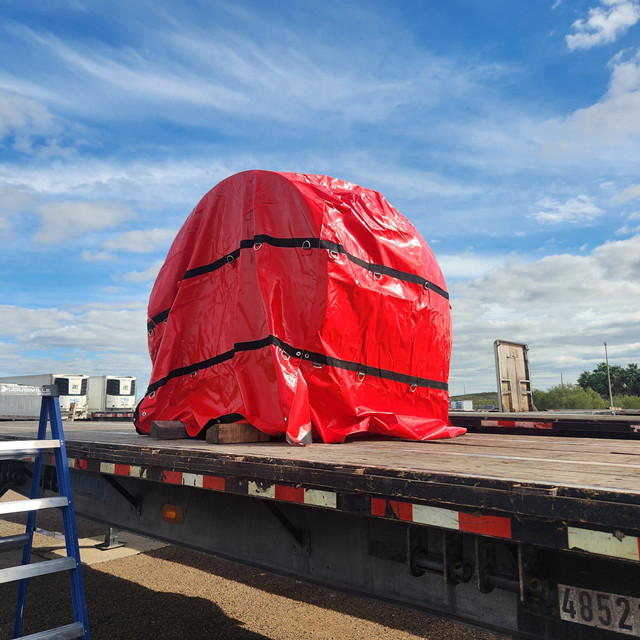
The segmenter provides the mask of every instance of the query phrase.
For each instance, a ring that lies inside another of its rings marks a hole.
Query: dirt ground
[[[147,539],[131,538],[129,555],[120,558],[117,551],[97,552],[91,547],[105,535],[105,527],[80,518],[78,522],[87,606],[93,640],[164,640],[213,638],[235,640],[371,640],[418,640],[499,640],[498,636],[414,612],[360,599],[259,571],[199,553],[168,545],[146,545]],[[72,622],[68,578],[63,573],[29,580],[23,635]],[[17,584],[0,584],[0,640],[12,637],[13,615]],[[50,557],[53,548],[62,544],[51,537],[36,535],[34,539],[35,559]],[[0,523],[0,536],[24,532],[23,517],[6,516]],[[38,514],[37,525],[50,530],[60,529],[53,516]],[[16,564],[17,551],[0,554],[0,567]],[[2,500],[17,499],[17,494],[8,493]]]

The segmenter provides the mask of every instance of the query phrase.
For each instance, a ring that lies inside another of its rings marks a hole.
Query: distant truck
[[[449,403],[449,409],[452,411],[473,411],[473,400],[464,400],[460,401],[450,400]]]
[[[41,374],[0,377],[0,383],[14,384],[35,386],[54,385],[58,386],[61,415],[63,419],[73,418],[78,419],[86,418],[88,414],[87,393],[89,376],[81,374],[66,374],[51,373]],[[41,398],[28,396],[16,396],[5,400],[0,408],[0,418],[8,418],[35,419],[39,418],[40,412]],[[5,403],[10,401],[9,406]]]
[[[89,377],[88,394],[88,418],[93,419],[132,419],[136,404],[136,376],[126,376],[104,375]]]

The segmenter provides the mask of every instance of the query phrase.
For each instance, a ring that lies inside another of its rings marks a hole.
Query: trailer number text
[[[626,596],[563,585],[558,585],[560,618],[564,620],[634,636],[640,636],[640,598]]]

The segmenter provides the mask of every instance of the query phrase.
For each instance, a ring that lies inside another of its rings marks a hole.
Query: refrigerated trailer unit
[[[0,377],[0,383],[16,384],[33,386],[56,385],[58,389],[61,414],[64,419],[71,417],[82,419],[87,417],[87,393],[89,376],[82,374],[70,374],[48,373],[42,374],[11,376]],[[7,418],[38,419],[40,412],[40,398],[25,396],[19,397],[5,399],[3,402],[10,402],[10,406],[0,407],[0,417]],[[13,412],[13,415],[7,415],[7,412]]]
[[[88,387],[88,413],[90,418],[95,419],[113,418],[120,419],[132,418],[136,403],[136,377],[130,376],[102,375],[104,376],[90,376]]]

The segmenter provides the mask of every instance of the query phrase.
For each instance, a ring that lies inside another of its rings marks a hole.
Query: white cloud
[[[103,248],[111,251],[123,251],[139,253],[148,253],[153,252],[159,247],[164,248],[175,236],[178,230],[174,229],[166,229],[154,228],[154,229],[130,231],[107,240],[102,245]]]
[[[533,385],[538,389],[559,383],[559,373],[563,372],[565,381],[574,382],[582,371],[591,369],[603,359],[602,343],[605,339],[611,347],[609,354],[614,363],[625,365],[631,362],[640,362],[640,346],[637,329],[640,319],[640,307],[629,302],[640,298],[640,234],[628,239],[607,243],[584,255],[553,255],[531,263],[512,264],[494,269],[469,282],[456,284],[451,287],[454,347],[451,378],[452,391],[466,385],[467,390],[490,390],[495,388],[495,375],[493,359],[493,341],[498,339],[529,343]]]
[[[164,260],[160,259],[155,261],[149,268],[143,271],[133,271],[126,273],[123,277],[124,280],[128,282],[149,282],[154,280],[163,264]]]
[[[575,198],[569,199],[562,203],[554,199],[547,197],[540,200],[535,203],[536,210],[530,216],[540,222],[552,224],[587,224],[593,221],[604,212],[595,205],[591,197],[584,195],[580,195]]]
[[[194,157],[189,159],[127,162],[121,161],[113,162],[89,158],[75,159],[53,163],[36,163],[19,167],[12,164],[0,164],[0,188],[12,189],[36,194],[40,197],[61,198],[83,198],[87,200],[123,200],[128,202],[143,203],[148,207],[170,206],[187,208],[184,214],[185,218],[197,201],[211,188],[221,180],[234,173],[256,166],[273,165],[275,161],[271,158],[240,155],[234,157],[228,164],[208,157]]]
[[[36,211],[40,219],[41,225],[41,230],[32,237],[35,242],[41,244],[57,244],[68,241],[85,232],[104,229],[115,226],[132,217],[132,210],[126,205],[118,202],[96,201],[94,202],[58,202],[41,205]]]
[[[503,255],[481,255],[470,251],[466,251],[458,254],[450,255],[445,254],[437,256],[438,262],[446,282],[450,279],[475,279],[496,268],[516,258]]]
[[[46,131],[52,128],[53,120],[51,115],[45,107],[31,99],[9,93],[0,89],[0,139],[8,135],[17,131]]]
[[[81,254],[82,260],[86,262],[106,262],[111,261],[115,258],[113,255],[107,252],[101,251],[93,251],[88,249],[84,249]]]
[[[35,203],[35,196],[27,190],[26,185],[20,188],[12,185],[8,185],[2,186],[0,183],[0,210],[4,210],[12,212],[19,212],[29,208]]]
[[[551,161],[569,162],[574,166],[579,165],[594,173],[597,178],[613,174],[628,175],[628,167],[640,162],[640,60],[640,48],[632,53],[626,52],[617,55],[610,61],[611,79],[607,90],[600,100],[565,117],[546,121],[538,126],[534,137],[542,160],[547,164]]]
[[[613,197],[613,201],[619,203],[625,203],[637,198],[640,198],[640,184],[635,184],[629,186],[620,193]]]
[[[640,7],[636,0],[600,0],[600,6],[589,10],[589,16],[587,20],[578,19],[572,25],[574,32],[565,36],[569,50],[588,49],[598,45],[614,42],[618,36],[624,33],[640,20]]]

